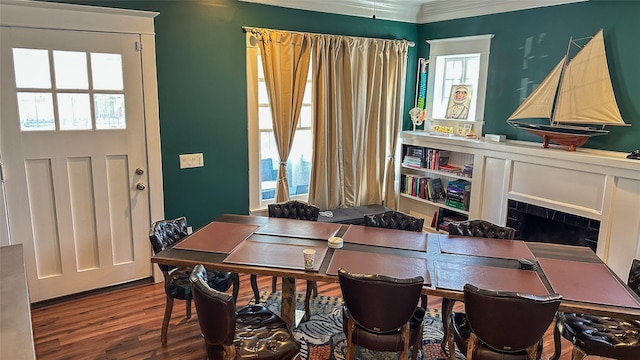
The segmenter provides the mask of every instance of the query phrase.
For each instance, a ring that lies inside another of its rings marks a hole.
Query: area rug
[[[300,342],[302,358],[308,360],[344,360],[346,349],[346,339],[342,329],[342,318],[341,309],[343,302],[342,298],[319,295],[310,301],[311,315],[310,320],[300,323],[294,331],[295,338]],[[421,351],[419,351],[418,359],[425,360],[445,360],[449,357],[441,351],[440,342],[443,336],[443,332],[440,311],[436,309],[428,309],[424,322],[424,331]],[[400,353],[378,352],[358,347],[356,351],[356,360],[389,360],[398,359]],[[265,305],[276,314],[280,314],[280,292],[262,292],[260,302]],[[303,313],[304,303],[304,294],[298,293],[296,301],[296,311],[298,316]],[[456,350],[456,358],[461,360],[465,358]]]

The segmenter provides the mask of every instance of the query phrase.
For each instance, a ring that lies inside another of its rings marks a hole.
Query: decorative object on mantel
[[[604,125],[628,126],[621,117],[613,91],[608,70],[602,28],[591,39],[569,62],[569,51],[574,41],[570,39],[567,53],[554,69],[524,101],[506,121],[514,127],[530,132],[543,138],[543,147],[548,148],[549,141],[562,145],[569,146],[569,151],[574,151],[576,147],[582,146],[591,136],[604,135],[609,131],[604,129]],[[549,118],[550,124],[539,124],[512,120],[526,118]]]
[[[418,107],[413,107],[409,112],[410,117],[413,124],[413,130],[415,131],[417,126],[419,126],[423,124],[425,117],[425,110],[422,109]]]
[[[640,160],[640,150],[634,150],[625,157],[628,159]]]

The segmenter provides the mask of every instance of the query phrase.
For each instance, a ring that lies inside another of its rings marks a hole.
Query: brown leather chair
[[[449,223],[448,228],[449,235],[467,236],[487,238],[510,239],[514,239],[515,235],[515,229],[494,224],[488,221],[476,219],[477,220],[470,220],[458,222],[453,222]]]
[[[174,299],[185,300],[187,319],[191,318],[191,291],[189,282],[190,268],[182,267],[176,267],[162,264],[158,264],[164,276],[164,285],[166,297],[165,311],[161,331],[161,341],[164,346],[167,342],[167,334],[173,306]],[[158,253],[163,250],[172,246],[180,240],[188,235],[187,230],[187,222],[185,217],[180,217],[175,219],[158,221],[153,223],[150,230],[149,237],[154,253]],[[239,288],[239,278],[237,273],[233,273],[220,271],[211,271],[208,277],[211,286],[220,291],[227,291],[233,283],[233,298],[237,299]]]
[[[270,204],[268,206],[268,216],[276,218],[285,218],[312,221],[317,221],[320,210],[317,206],[297,200],[291,200],[285,202]],[[307,281],[307,288],[305,298],[305,314],[303,320],[308,320],[310,316],[310,299],[312,292],[314,297],[318,295],[317,284],[315,281]],[[252,273],[250,280],[256,303],[260,301],[260,294],[257,282],[257,276]],[[272,292],[276,292],[277,286],[277,277],[273,276],[272,279]]]
[[[606,317],[601,317],[587,314],[559,312],[554,333],[555,353],[551,359],[556,360],[560,357],[561,347],[560,334],[573,344],[572,360],[580,360],[587,356],[598,356],[623,360],[640,359],[640,319],[628,320]],[[634,292],[640,296],[640,259],[633,259],[628,279],[628,285]]]
[[[448,226],[449,235],[454,236],[466,236],[486,238],[508,239],[512,241],[515,237],[515,229],[494,224],[485,220],[476,219],[458,222],[451,222]],[[446,353],[446,341],[449,327],[447,323],[450,317],[455,301],[456,300],[444,298],[443,297],[441,307],[442,317],[444,332],[444,336],[441,343],[442,350]]]
[[[299,358],[299,345],[293,337],[284,321],[265,307],[261,305],[250,305],[236,311],[235,302],[228,294],[220,292],[209,286],[208,272],[203,265],[197,265],[189,276],[200,327],[207,349],[207,356],[209,360],[216,360],[221,359],[230,360],[234,359],[269,360],[275,359],[286,360]]]
[[[355,360],[355,347],[358,346],[377,351],[401,352],[400,359],[407,359],[409,348],[412,347],[412,360],[416,359],[422,341],[423,321],[426,310],[417,306],[424,282],[422,277],[399,279],[382,275],[374,275],[354,274],[345,269],[341,268],[337,271],[344,301],[343,312],[343,329],[347,339],[347,345],[346,360]]]
[[[364,216],[365,226],[413,231],[423,231],[424,219],[414,217],[399,211],[390,210],[382,213],[366,215]]]
[[[464,291],[465,313],[452,313],[450,322],[449,339],[450,359],[455,359],[455,344],[468,359],[497,359],[506,360],[539,359],[542,353],[543,339],[545,333],[555,316],[562,297],[558,294],[551,294],[544,296],[538,296],[514,292],[487,290],[479,288],[470,284],[465,284]]]

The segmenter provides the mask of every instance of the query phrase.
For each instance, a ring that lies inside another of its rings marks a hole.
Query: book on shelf
[[[469,210],[469,199],[470,195],[471,183],[468,181],[461,179],[450,181],[447,184],[446,198],[445,205],[450,206],[457,209],[465,210]]]
[[[430,197],[428,196],[427,183],[428,177],[406,174],[402,174],[400,181],[400,192],[408,195],[424,199],[428,199]]]
[[[438,170],[440,166],[448,164],[449,159],[450,155],[450,151],[429,148],[426,151],[425,162],[424,167],[430,169],[434,170]]]
[[[452,199],[448,199],[445,201],[445,205],[450,206],[450,207],[462,210],[467,210],[465,207],[464,202],[458,201]]]
[[[447,231],[448,233],[448,226],[450,222],[466,221],[469,218],[452,210],[443,208],[438,208],[434,214],[434,218],[432,220],[432,228],[440,230]]]
[[[439,178],[430,178],[428,181],[428,188],[429,196],[432,201],[440,201],[445,199],[446,195],[443,186],[442,180]]]
[[[402,163],[403,165],[415,168],[424,168],[425,166],[426,148],[417,146],[407,146],[405,154]]]
[[[462,170],[462,174],[469,177],[472,177],[473,171],[473,164],[472,163],[464,165]]]
[[[463,169],[459,166],[450,164],[446,164],[444,165],[440,165],[438,169],[438,170],[448,172],[454,173],[458,173],[462,171]]]

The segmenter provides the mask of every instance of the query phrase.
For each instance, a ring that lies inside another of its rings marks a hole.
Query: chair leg
[[[451,360],[455,360],[456,358],[456,347],[454,339],[454,336],[453,325],[449,319],[449,326],[446,332],[447,342],[448,340],[449,358]]]
[[[580,360],[584,359],[587,355],[584,351],[574,345],[572,351],[572,360]]]
[[[251,274],[250,277],[251,288],[252,288],[254,295],[255,302],[256,304],[260,302],[260,296],[259,289],[257,283],[257,275],[253,274]]]
[[[309,320],[311,315],[310,310],[310,299],[312,295],[313,289],[313,285],[315,285],[315,281],[309,281],[308,279],[307,283],[305,297],[304,302],[304,306],[305,312],[302,321],[307,321]]]
[[[355,329],[355,323],[351,317],[349,317],[347,324],[347,352],[346,350],[345,360],[355,360],[355,345],[352,340],[352,335]]]
[[[399,359],[408,359],[409,353],[408,349],[409,347],[410,332],[409,331],[409,324],[408,322],[402,326],[401,330],[402,334],[402,338],[404,339],[403,343],[403,349],[400,355]]]
[[[277,277],[273,276],[272,279],[272,292],[275,293],[277,289]]]
[[[558,320],[556,314],[556,320],[554,326],[554,353],[550,359],[548,360],[557,360],[560,358],[561,352],[561,337]]]
[[[161,331],[161,341],[162,345],[166,345],[167,341],[167,335],[168,327],[171,316],[174,299],[172,297],[166,296],[166,302],[165,309],[162,326]]]
[[[478,344],[478,339],[476,335],[472,332],[468,341],[467,348],[467,353],[466,358],[471,360]]]
[[[420,333],[417,341],[412,346],[411,359],[413,360],[417,360],[418,352],[421,348],[423,336],[423,327],[422,325],[419,331]]]
[[[191,318],[191,299],[188,299],[184,302],[186,302],[186,318],[189,319]]]
[[[441,312],[443,327],[443,338],[441,342],[441,348],[443,353],[447,353],[446,347],[447,343],[447,339],[449,334],[450,329],[449,325],[451,313],[455,302],[456,301],[452,299],[442,298],[441,308]],[[455,348],[454,351],[455,353]]]
[[[427,310],[428,306],[428,298],[427,294],[422,294],[420,304],[421,302],[421,307],[426,310]]]
[[[236,272],[232,273],[232,287],[233,285],[232,295],[234,303],[236,303],[238,297],[240,286],[240,281],[238,273],[234,273]]]

